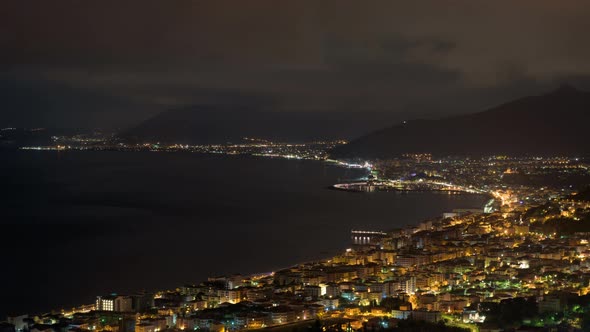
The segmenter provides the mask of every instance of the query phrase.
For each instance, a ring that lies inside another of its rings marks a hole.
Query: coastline
[[[242,155],[243,158],[229,158],[231,167],[221,170],[216,170],[213,174],[208,174],[204,177],[208,178],[212,177],[219,180],[227,178],[225,173],[235,167],[235,166],[242,167],[245,160],[248,169],[261,167],[265,171],[258,172],[257,170],[256,174],[259,174],[258,181],[262,179],[265,183],[269,183],[278,179],[284,179],[285,175],[293,179],[291,180],[287,180],[283,186],[283,188],[292,187],[297,185],[301,178],[297,175],[304,175],[307,180],[304,187],[299,187],[298,191],[308,188],[310,185],[314,187],[314,195],[319,195],[331,197],[333,196],[338,197],[334,202],[334,206],[329,209],[342,204],[342,198],[349,195],[334,195],[330,194],[325,189],[329,183],[334,183],[337,178],[346,178],[348,174],[352,177],[358,177],[360,172],[365,172],[365,170],[351,169],[352,172],[345,171],[336,169],[346,169],[346,167],[323,162],[319,163],[312,163],[308,164],[317,166],[302,166],[308,163],[294,163],[284,158],[280,158],[284,162],[276,163],[264,163],[260,166],[257,162],[270,159],[280,159],[278,158],[265,158],[257,157],[253,158],[249,156]],[[190,158],[191,153],[181,153],[182,157],[178,159],[175,158],[177,162],[169,163],[170,159],[169,157],[162,158],[162,157],[147,153],[133,154],[121,154],[114,151],[110,153],[106,151],[106,155],[102,153],[104,151],[97,151],[96,153],[92,153],[93,157],[89,158],[84,157],[85,161],[85,164],[92,165],[96,163],[111,165],[116,166],[121,173],[116,173],[122,175],[129,174],[127,170],[133,170],[141,165],[149,165],[149,169],[143,169],[143,166],[141,172],[148,172],[149,175],[165,166],[177,167],[173,165],[180,165],[179,161],[191,163],[189,165],[197,165],[202,164],[208,167],[211,162],[215,165],[214,167],[222,166],[227,164],[225,160],[227,156],[217,154],[213,157],[224,157],[222,158],[208,158],[204,159],[198,158]],[[63,158],[68,155],[67,151],[64,155],[63,151],[57,152],[63,155],[58,158],[54,158],[52,157],[58,153],[38,153],[32,152],[32,155],[37,155],[33,158],[26,157],[29,153],[28,151],[23,154],[26,158],[22,158],[20,164],[25,163],[29,165],[30,168],[33,164],[35,169],[42,167],[48,171],[47,174],[50,174],[49,170],[55,169],[64,174],[68,173],[68,167],[75,166],[81,155],[86,156],[87,151],[79,153],[70,154],[71,157]],[[329,247],[332,243],[332,248],[328,249],[329,253],[325,255],[320,253],[325,250],[320,246],[315,252],[317,258],[312,259],[311,262],[321,261],[323,259],[328,259],[333,255],[330,253],[338,253],[343,251],[347,247],[341,243],[337,246],[333,245],[333,243],[346,241],[347,244],[349,240],[349,231],[353,228],[360,226],[358,222],[353,225],[346,224],[346,220],[337,219],[343,217],[350,218],[342,213],[338,213],[338,216],[333,217],[334,221],[338,220],[337,224],[326,226],[326,228],[321,231],[324,237],[333,234],[329,244],[323,245],[323,247]],[[126,208],[126,204],[131,203],[136,207],[139,209],[143,209],[143,204],[151,202],[141,197],[137,197],[137,200],[127,201],[127,196],[116,196],[112,198],[114,202],[119,202],[120,198],[124,198],[126,200],[120,202],[120,208]],[[168,289],[177,283],[173,282],[168,282],[164,279],[159,279],[154,283],[149,283],[149,287],[145,287],[146,282],[135,290],[144,288],[148,289],[153,289],[156,287],[161,287],[161,289]],[[412,220],[412,224],[417,223],[425,219],[423,215],[412,219],[413,212],[409,212],[405,210],[398,213],[395,206],[393,211],[401,218],[408,220]],[[285,252],[286,259],[284,259],[289,261],[291,256],[296,259],[291,260],[294,264],[287,264],[287,268],[311,261],[304,259],[297,259],[303,257],[301,254],[292,255]],[[359,208],[362,210],[366,200],[355,198],[356,195],[344,199],[347,203],[343,203],[349,206],[351,205],[359,204]],[[81,200],[87,207],[92,205],[86,205],[87,203],[94,204],[95,199],[99,199],[102,197],[98,197],[82,195]],[[391,201],[388,199],[381,199],[386,198],[386,194],[380,199],[378,198],[376,203],[372,203],[373,206],[382,205],[386,205],[388,210],[390,209],[388,201]],[[164,202],[161,210],[159,206],[153,206],[149,208],[155,208],[158,214],[165,213],[169,213],[170,209],[166,207]],[[242,271],[247,273],[253,270],[255,275],[257,271],[270,271],[266,268],[245,270],[236,265],[235,271]],[[127,289],[134,290],[123,285],[122,287],[116,284],[111,289],[114,291],[125,293]],[[280,264],[280,260],[274,260],[274,263],[271,258],[267,266],[277,266],[281,267],[285,265]],[[372,219],[379,218],[386,220],[388,217],[377,211],[373,215]],[[217,267],[211,267],[211,275],[212,275],[226,272]],[[104,182],[100,180],[96,181],[102,186],[107,185],[104,189],[111,187],[110,184],[113,184],[117,182]],[[334,233],[333,228],[338,227],[344,220],[345,227],[341,231]],[[73,178],[77,178],[84,175],[74,173],[76,174],[67,174],[66,180],[71,177]],[[411,198],[410,201],[415,202],[422,201],[417,194],[415,198]],[[437,205],[439,210],[444,206],[450,203],[438,203]],[[189,280],[204,280],[199,277],[194,279],[188,275],[189,277],[182,279]],[[268,171],[276,173],[276,177],[269,178]],[[223,182],[219,182],[215,185],[219,188],[223,187]],[[126,179],[120,179],[125,183],[135,185]],[[313,238],[317,240],[326,241],[318,234],[317,238]],[[378,227],[373,220],[373,225],[367,226],[370,228]],[[61,298],[56,298],[56,303],[60,302],[65,303]],[[105,240],[111,241],[110,235],[105,235]],[[92,291],[88,291],[95,295],[101,294],[100,292]],[[268,187],[278,190],[285,190],[274,186]],[[434,213],[428,213],[426,217],[431,217],[435,215]],[[462,203],[454,203],[456,207],[461,207]],[[56,284],[55,287],[65,289],[60,284]],[[182,174],[182,171],[172,171],[173,173]],[[95,183],[95,179],[87,184],[89,185]],[[406,202],[406,199],[399,199],[399,202]],[[116,165],[126,165],[123,169]],[[436,202],[440,202],[440,199],[432,198]],[[109,213],[116,210],[104,210]],[[357,221],[364,221],[357,216]],[[129,210],[129,213],[135,213],[134,210]],[[153,228],[157,228],[155,220]],[[278,250],[285,250],[287,249],[282,247]],[[428,209],[423,209],[422,212],[430,210]],[[306,233],[301,236],[310,236]],[[328,166],[324,168],[320,165],[325,165]],[[302,227],[312,226],[312,224],[307,225]],[[264,250],[264,245],[259,248]],[[92,166],[91,168],[87,168],[87,170],[92,170]],[[232,262],[227,263],[233,266]],[[25,177],[25,172],[21,174]],[[134,173],[131,177],[136,177]],[[293,196],[293,198],[297,198],[299,196]],[[441,201],[446,202],[446,198]],[[114,269],[119,269],[115,265]],[[220,173],[219,177],[215,174]],[[229,181],[229,183],[234,183],[236,182]],[[369,219],[368,224],[372,223]],[[196,228],[199,226],[197,225],[192,228]],[[159,278],[157,277],[152,277],[152,279]],[[92,257],[93,253],[89,253],[91,256]],[[208,169],[203,167],[200,169]],[[18,175],[15,179],[19,179]],[[310,176],[315,176],[312,178],[308,177]],[[249,192],[249,190],[245,190],[245,192]],[[391,220],[388,224],[392,224]],[[186,272],[178,272],[183,274]],[[115,160],[114,164],[111,162]],[[337,166],[335,167],[328,167],[330,166]],[[186,213],[191,212],[187,210]],[[86,303],[85,302],[78,302],[79,303]],[[167,155],[171,157],[173,155]],[[50,158],[42,157],[46,156]],[[184,166],[181,168],[184,170]],[[174,180],[172,183],[176,183]],[[175,190],[178,188],[172,188]],[[375,201],[373,198],[371,201]],[[426,202],[429,202],[427,198]],[[33,310],[35,313],[37,310]],[[99,176],[100,179],[102,175]]]

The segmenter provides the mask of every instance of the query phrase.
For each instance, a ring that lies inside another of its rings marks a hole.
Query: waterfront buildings
[[[572,188],[555,185],[524,184],[506,179],[517,174],[539,175],[556,173],[578,175],[589,170],[587,165],[571,158],[529,159],[484,158],[477,160],[419,158],[408,163],[400,161],[380,161],[370,168],[382,174],[399,175],[393,186],[402,184],[408,188],[430,189],[451,188],[444,194],[464,191],[489,194],[494,199],[487,210],[455,210],[405,228],[392,230],[356,229],[350,232],[350,247],[337,255],[319,261],[303,263],[268,274],[217,276],[204,281],[150,294],[98,296],[94,304],[42,315],[11,316],[2,329],[18,331],[85,331],[158,332],[166,329],[220,331],[236,331],[311,321],[318,318],[325,322],[338,321],[340,329],[351,330],[374,326],[392,326],[396,320],[410,319],[453,324],[490,329],[521,325],[582,327],[584,315],[590,314],[590,259],[590,194],[586,191],[575,192]],[[374,179],[373,185],[378,181],[387,187],[388,180]],[[412,178],[416,170],[422,175]]]

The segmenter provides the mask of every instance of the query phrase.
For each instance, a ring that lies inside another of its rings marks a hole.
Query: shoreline
[[[295,267],[306,264],[316,264],[322,261],[330,259],[334,254],[325,253],[327,254],[319,253],[319,255],[324,257],[313,259],[309,261],[296,262],[285,267],[274,270],[277,271],[284,269],[287,269]],[[322,160],[304,159],[302,160],[318,161],[323,162],[320,164],[331,166],[335,166],[338,168],[351,168],[340,164],[336,164],[328,162]],[[265,156],[243,155],[239,155],[240,156],[248,158],[252,158],[252,157],[264,159],[269,159],[269,157],[263,158]],[[197,153],[201,155],[226,156],[238,156],[238,155],[218,154],[209,154]],[[250,275],[257,275],[266,274],[269,272],[257,272]],[[61,308],[59,309],[52,309],[47,312],[60,312]],[[289,160],[288,158],[274,157],[270,157],[270,159],[282,159]],[[412,191],[418,194],[430,192],[428,191]],[[416,220],[416,224],[417,224],[425,220],[431,219],[432,217],[426,219]],[[367,170],[354,167],[350,169],[357,169],[360,171],[366,172]],[[343,252],[347,247],[342,247],[339,252],[336,252],[336,254]],[[406,228],[409,226],[406,225],[400,228]],[[75,307],[80,307],[80,305],[76,305]],[[120,152],[118,151],[109,151],[112,152]],[[62,151],[57,153],[63,153]],[[301,160],[300,158],[295,160]],[[409,194],[411,191],[407,191]]]

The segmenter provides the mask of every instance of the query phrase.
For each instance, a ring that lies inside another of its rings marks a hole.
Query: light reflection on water
[[[5,299],[0,304],[0,316],[7,311],[34,311],[89,302],[98,294],[115,292],[124,293],[142,289],[173,288],[186,282],[197,282],[210,275],[239,272],[246,273],[262,272],[335,254],[348,246],[351,229],[388,229],[405,226],[456,208],[481,208],[488,198],[474,195],[445,195],[426,193],[401,195],[383,192],[367,194],[351,193],[327,189],[334,183],[367,176],[364,170],[338,167],[320,162],[234,156],[230,157],[179,153],[61,152],[21,151],[3,153],[0,179],[3,183],[2,226],[10,236],[2,242],[3,250],[13,252],[10,269],[0,289]]]

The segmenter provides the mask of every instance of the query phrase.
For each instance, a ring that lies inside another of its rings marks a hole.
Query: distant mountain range
[[[385,158],[399,156],[405,153],[431,153],[435,155],[484,155],[495,154],[518,155],[582,155],[586,156],[590,154],[590,93],[578,90],[570,85],[563,85],[556,90],[542,95],[526,97],[512,101],[479,113],[456,116],[435,120],[418,120],[403,122],[394,126],[370,133],[332,151],[332,156],[339,158]]]
[[[303,111],[299,112],[279,111],[263,111],[237,107],[196,105],[162,112],[135,127],[123,132],[119,136],[127,141],[193,144],[206,144],[242,141],[243,137],[261,138],[282,141],[300,142],[321,139],[346,139],[359,136],[367,132],[381,128],[384,123],[399,121],[400,115],[378,112],[326,111]]]
[[[483,155],[496,154],[519,155],[590,155],[590,146],[587,132],[590,126],[590,93],[578,90],[570,85],[564,85],[553,91],[542,95],[525,97],[501,105],[482,112],[449,117],[435,120],[410,120],[381,130],[384,123],[394,123],[400,121],[401,115],[376,112],[340,111],[327,112],[279,112],[263,111],[237,107],[197,105],[165,111],[120,134],[125,141],[194,144],[211,144],[242,141],[245,136],[283,141],[309,141],[319,139],[335,139],[357,137],[348,144],[339,147],[332,151],[332,156],[338,158],[385,158],[398,156],[405,153],[431,153],[435,155]]]

